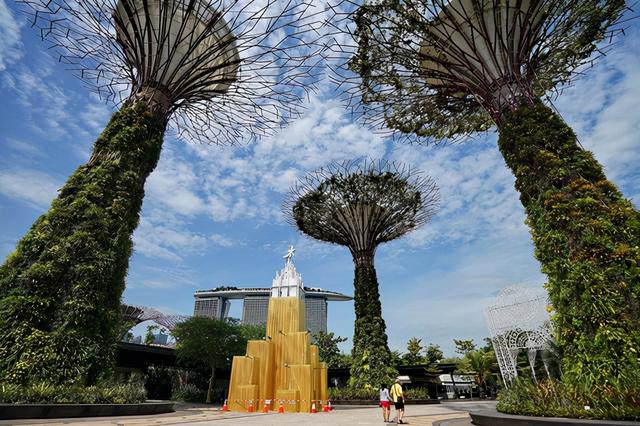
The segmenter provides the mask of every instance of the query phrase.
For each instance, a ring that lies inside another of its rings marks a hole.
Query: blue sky
[[[283,266],[282,256],[290,244],[297,248],[295,263],[306,284],[352,295],[353,264],[347,249],[308,240],[284,222],[281,211],[282,198],[295,179],[330,162],[365,157],[404,161],[432,176],[440,186],[444,206],[431,223],[402,239],[380,247],[375,258],[391,349],[405,349],[407,339],[414,336],[440,345],[447,355],[453,355],[453,338],[472,338],[479,342],[488,332],[482,312],[502,287],[516,283],[540,290],[545,278],[539,271],[512,177],[495,146],[495,133],[484,134],[466,142],[448,146],[426,147],[392,144],[351,121],[335,98],[328,83],[323,83],[317,95],[311,97],[305,116],[274,136],[241,148],[196,145],[167,136],[159,165],[148,180],[140,225],[134,236],[135,250],[130,267],[124,299],[127,303],[151,306],[173,313],[192,314],[194,291],[223,285],[269,286],[276,270]],[[0,0],[0,257],[5,258],[36,218],[46,210],[69,174],[88,159],[93,142],[114,110],[64,70],[7,0]],[[583,145],[594,152],[610,177],[635,204],[640,196],[639,150],[640,126],[640,32],[635,24],[612,53],[553,103],[578,134]],[[329,305],[329,330],[351,338],[354,316],[352,302],[342,302]],[[236,302],[231,313],[240,316],[240,305]]]

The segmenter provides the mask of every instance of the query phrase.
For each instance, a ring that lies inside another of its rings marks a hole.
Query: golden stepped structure
[[[266,406],[270,410],[278,410],[281,403],[286,412],[310,412],[313,402],[318,410],[327,401],[327,365],[319,360],[317,346],[310,344],[310,333],[306,330],[304,292],[302,280],[292,261],[294,250],[292,246],[285,257],[285,268],[274,277],[269,304],[265,339],[248,341],[246,356],[237,356],[233,358],[228,399],[229,408],[233,411],[250,411],[250,406],[257,411]]]

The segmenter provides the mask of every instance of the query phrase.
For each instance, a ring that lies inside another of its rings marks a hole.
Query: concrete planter
[[[20,419],[53,418],[90,417],[113,416],[144,415],[158,414],[173,412],[173,402],[148,402],[150,403],[132,404],[0,404],[0,419]]]
[[[593,420],[577,419],[553,417],[540,417],[505,414],[492,410],[488,411],[474,412],[469,413],[472,419],[473,424],[479,426],[573,426],[584,426],[588,425],[595,426],[640,426],[640,422],[627,421]]]
[[[379,401],[375,400],[331,400],[332,405],[366,405],[379,406]],[[405,405],[421,405],[436,404],[440,404],[440,401],[436,399],[416,399],[412,400],[405,400]],[[393,402],[391,405],[393,406]]]

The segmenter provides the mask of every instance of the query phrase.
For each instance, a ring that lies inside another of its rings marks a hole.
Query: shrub
[[[179,372],[177,369],[160,366],[150,366],[147,372],[144,385],[149,399],[157,399],[161,400],[170,399],[172,396],[173,390],[179,386]]]
[[[379,390],[371,388],[363,389],[355,389],[350,387],[340,388],[332,387],[334,388],[329,388],[329,399],[336,401],[337,400],[372,400],[377,401],[379,398]],[[407,400],[418,399],[429,399],[429,394],[427,388],[414,388],[410,389],[404,389],[404,395]]]
[[[135,383],[102,385],[85,387],[79,386],[53,385],[42,383],[27,385],[20,385],[8,383],[0,385],[0,403],[27,404],[120,404],[141,403],[146,400],[146,392],[143,386]]]
[[[430,398],[429,394],[428,389],[424,388],[413,388],[409,389],[406,389],[403,391],[404,395],[407,400],[426,399]]]
[[[379,396],[379,389],[370,388],[358,389],[349,387],[339,388],[334,387],[329,389],[329,400],[378,400]]]
[[[196,386],[192,384],[184,384],[176,389],[173,393],[171,399],[175,401],[193,402],[200,403],[204,403],[206,399],[206,392],[200,389]]]
[[[536,416],[623,420],[640,420],[640,396],[635,391],[633,387],[604,385],[605,392],[582,391],[556,380],[548,380],[535,383],[528,379],[517,378],[509,388],[502,391],[498,397],[499,402],[497,407],[498,411],[505,413]]]

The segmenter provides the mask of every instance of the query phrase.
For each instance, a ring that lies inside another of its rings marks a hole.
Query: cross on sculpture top
[[[286,263],[290,263],[295,252],[295,250],[293,246],[290,246],[290,247],[287,252],[283,258],[285,259]]]

